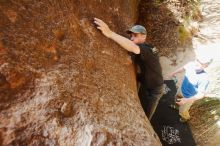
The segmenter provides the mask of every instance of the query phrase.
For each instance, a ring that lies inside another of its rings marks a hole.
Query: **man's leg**
[[[150,96],[149,95],[149,94],[148,90],[144,87],[146,86],[140,85],[138,94],[139,96],[140,101],[143,109],[146,115],[147,116],[148,116],[146,110],[147,112],[148,102],[148,101],[146,97]]]
[[[150,121],[154,113],[155,112],[160,99],[161,99],[162,96],[164,92],[164,86],[160,86],[162,87],[159,87],[155,89],[150,90],[149,92],[149,96],[146,98],[148,99],[147,114]]]
[[[179,110],[179,105],[175,103],[177,102],[179,98],[183,98],[182,91],[181,93],[181,88],[178,88],[176,94],[175,95],[174,104],[173,102],[170,106],[172,109]]]
[[[191,103],[187,103],[183,105],[179,106],[179,114],[183,119],[187,121],[188,120],[190,119],[189,110],[193,103],[194,102],[189,102]]]
[[[149,90],[148,91],[145,87],[141,86],[139,92],[139,96],[141,103],[146,115],[147,115],[147,116],[150,121],[156,109],[160,99],[161,98],[163,94],[164,86],[159,87],[155,89]]]
[[[183,122],[189,120],[190,119],[189,110],[193,103],[187,103],[183,105],[178,106],[175,102],[175,107],[179,106],[178,107],[179,111],[179,114],[181,118],[182,121],[183,119]],[[184,98],[184,97],[182,93],[181,88],[178,88],[175,98],[176,101],[174,102],[178,101],[178,98]]]
[[[178,88],[177,91],[176,96],[175,94],[175,98],[182,98],[183,96],[181,89],[182,88]]]

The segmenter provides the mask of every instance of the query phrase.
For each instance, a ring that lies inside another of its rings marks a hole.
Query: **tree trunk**
[[[123,0],[119,1],[115,0],[108,1],[102,0],[64,0],[60,1],[50,0],[44,0],[40,1],[36,0],[27,1],[21,0],[0,0],[0,7],[0,100],[0,145],[74,145],[78,146],[95,145],[117,145],[156,146],[161,145],[157,136],[153,130],[142,109],[137,95],[136,82],[133,65],[127,52],[112,41],[104,37],[95,27],[93,20],[94,17],[100,18],[107,22],[111,28],[115,31],[125,35],[125,30],[134,23],[137,17],[137,12],[138,0]]]

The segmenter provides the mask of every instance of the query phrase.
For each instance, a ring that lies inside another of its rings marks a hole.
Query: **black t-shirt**
[[[140,75],[139,73],[139,78],[142,84],[146,86],[149,89],[153,89],[157,87],[162,86],[163,82],[162,71],[161,65],[159,61],[159,57],[158,56],[157,51],[153,46],[143,43],[145,44],[140,44],[138,45],[140,49],[140,54],[135,54],[134,58],[134,62],[140,67],[141,73]]]

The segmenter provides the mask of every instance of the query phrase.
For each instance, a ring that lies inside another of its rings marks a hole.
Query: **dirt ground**
[[[220,122],[219,124],[220,118],[220,102],[218,99],[210,98],[206,98],[202,100],[195,103],[195,104],[190,111],[191,117],[192,118],[189,122],[193,135],[198,146],[216,146],[220,144],[219,134],[220,130]]]

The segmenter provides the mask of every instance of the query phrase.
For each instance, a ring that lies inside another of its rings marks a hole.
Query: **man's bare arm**
[[[182,105],[188,102],[193,102],[197,100],[201,99],[205,97],[205,94],[200,92],[199,91],[196,95],[190,98],[184,98],[178,99],[178,102],[175,102],[179,105]]]
[[[184,71],[184,67],[181,67],[177,69],[173,72],[169,74],[171,75],[168,76],[173,77],[177,74],[183,71]]]
[[[111,30],[106,23],[101,20],[97,18],[94,18],[94,23],[97,24],[97,28],[107,37],[111,39],[117,43],[122,47],[127,50],[127,51],[132,52],[136,54],[140,54],[140,50],[139,46],[135,44],[135,43],[128,39],[112,31]]]

